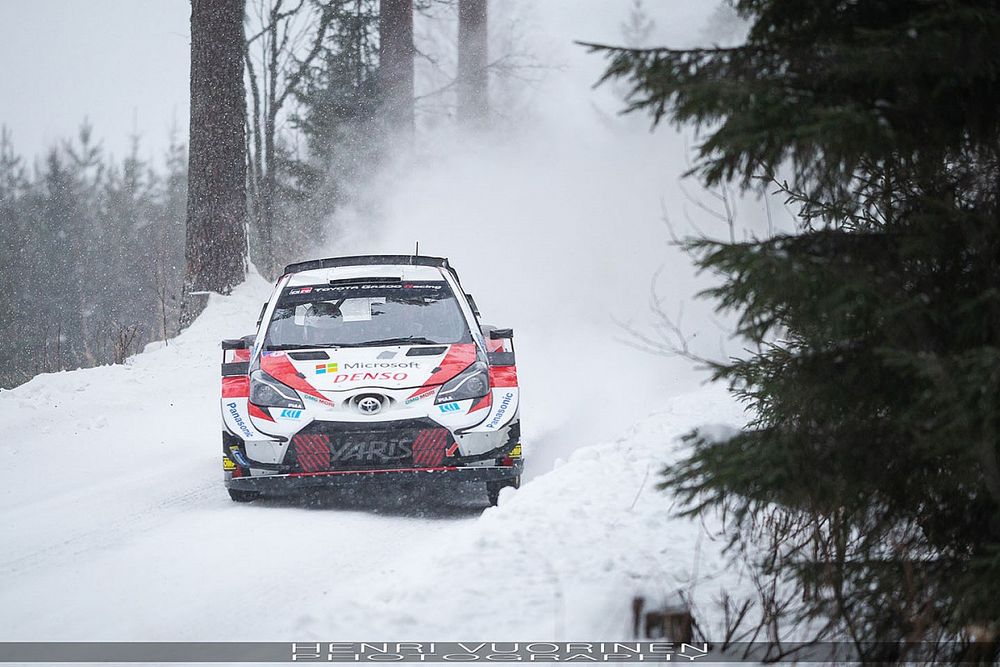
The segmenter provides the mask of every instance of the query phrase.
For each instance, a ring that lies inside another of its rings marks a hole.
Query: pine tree
[[[151,228],[144,247],[148,255],[149,269],[146,275],[150,291],[155,295],[155,321],[151,323],[151,329],[156,332],[156,337],[165,340],[177,332],[184,267],[184,240],[187,193],[187,155],[185,147],[177,138],[176,129],[171,129],[168,148],[164,157],[166,172],[158,181],[159,189],[153,206]]]
[[[72,196],[73,212],[68,214],[73,221],[66,233],[73,243],[77,274],[77,301],[73,310],[60,310],[52,315],[54,319],[41,323],[46,328],[50,321],[60,323],[60,331],[64,330],[82,348],[79,354],[71,353],[65,361],[71,368],[78,364],[94,365],[104,360],[108,323],[105,307],[111,293],[120,300],[120,292],[111,290],[108,284],[118,277],[107,270],[105,259],[122,242],[119,236],[107,237],[103,229],[101,212],[105,207],[104,197],[110,169],[100,143],[94,138],[92,125],[85,119],[78,131],[76,142],[64,142],[61,151],[77,185]],[[66,324],[79,314],[79,330]],[[39,249],[45,254],[54,250],[44,241]]]
[[[376,125],[379,108],[378,3],[373,0],[356,0],[347,5],[338,7],[316,67],[311,70],[302,91],[297,95],[300,111],[294,118],[295,127],[301,130],[307,141],[310,160],[315,162],[317,171],[332,171],[334,180],[360,177],[376,159]]]
[[[84,162],[72,157],[68,158],[57,149],[52,149],[46,159],[42,190],[36,210],[39,242],[33,249],[29,269],[34,276],[50,275],[57,278],[49,284],[39,283],[28,287],[29,302],[38,309],[33,318],[40,324],[41,345],[45,361],[45,371],[55,371],[70,367],[72,359],[86,356],[85,341],[85,319],[90,311],[85,292],[85,240],[92,224],[91,212],[86,206],[89,188],[83,177],[86,167],[92,164],[89,158]],[[84,137],[83,146],[90,146]]]
[[[186,212],[186,153],[173,135],[166,159],[167,171],[162,177],[140,158],[138,137],[120,165],[107,158],[86,120],[73,140],[55,144],[29,175],[22,158],[15,154],[8,131],[0,129],[0,308],[6,317],[0,318],[0,387],[16,386],[38,373],[120,362],[148,341],[176,333],[184,263],[184,228]]]
[[[281,154],[284,179],[280,188],[278,213],[284,234],[279,252],[287,258],[298,258],[327,233],[331,215],[337,207],[345,203],[347,196],[372,174],[379,162],[380,144],[378,41],[379,3],[375,0],[353,0],[331,7],[333,15],[323,46],[297,97],[299,112],[292,117],[294,126],[306,140],[306,156],[295,156],[286,151]]]
[[[1000,55],[1000,7],[985,1],[872,2],[741,0],[734,5],[752,25],[745,45],[691,50],[610,48],[591,44],[611,59],[604,79],[625,79],[633,86],[628,108],[705,129],[693,172],[710,185],[737,178],[746,188],[785,169],[792,178],[777,185],[801,208],[800,232],[736,244],[697,239],[686,243],[702,269],[719,274],[723,284],[705,293],[738,315],[738,331],[758,352],[714,366],[715,378],[725,380],[756,416],[742,433],[719,440],[697,432],[690,435],[691,455],[666,471],[664,486],[680,496],[691,513],[722,506],[733,544],[754,544],[767,537],[773,547],[756,567],[788,576],[800,592],[793,620],[812,619],[820,637],[848,636],[864,660],[897,661],[971,656],[961,644],[904,646],[899,641],[995,640],[1000,629],[1000,418]],[[997,659],[993,643],[985,659]]]
[[[8,387],[31,376],[24,362],[27,355],[16,353],[23,339],[21,314],[25,311],[20,288],[27,273],[24,220],[27,194],[29,185],[22,159],[15,153],[11,133],[5,126],[0,126],[0,309],[5,315],[0,321],[0,387]]]
[[[151,273],[150,261],[152,256],[148,243],[152,236],[149,229],[153,221],[153,199],[157,180],[139,156],[139,138],[133,135],[130,151],[119,167],[112,164],[103,188],[96,254],[99,258],[98,270],[99,276],[90,286],[100,304],[101,328],[110,359],[119,364],[141,341],[149,339],[155,319],[151,314],[156,312],[155,294],[149,287],[147,278]]]

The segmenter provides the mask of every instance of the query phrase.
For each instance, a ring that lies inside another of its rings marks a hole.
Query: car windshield
[[[287,288],[280,297],[268,327],[264,345],[269,350],[337,346],[366,346],[406,344],[449,344],[473,341],[468,326],[453,292],[445,281],[415,282],[378,281],[364,282],[353,281],[321,285]]]

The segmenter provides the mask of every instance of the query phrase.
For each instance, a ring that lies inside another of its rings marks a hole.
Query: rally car
[[[485,483],[490,503],[494,505],[503,486],[519,486],[522,467],[518,386],[511,330],[482,325],[474,299],[463,291],[457,274],[446,259],[423,256],[376,255],[313,260],[287,266],[262,310],[255,334],[222,342],[223,465],[225,484],[233,501],[249,502],[264,494],[363,480],[391,483],[403,479],[449,478]]]

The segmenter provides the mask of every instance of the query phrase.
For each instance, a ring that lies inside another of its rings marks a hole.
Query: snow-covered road
[[[703,422],[739,423],[741,412],[721,389],[709,388],[664,402],[663,410],[609,442],[581,448],[563,465],[527,481],[519,491],[505,490],[499,507],[486,509],[480,492],[447,486],[428,490],[337,492],[317,498],[260,501],[249,505],[232,504],[221,484],[218,401],[219,339],[243,332],[239,324],[251,321],[270,286],[254,277],[228,298],[214,297],[208,311],[183,335],[122,365],[39,376],[20,388],[0,393],[0,420],[5,434],[0,451],[0,641],[331,640],[518,640],[621,639],[630,636],[629,602],[636,591],[657,600],[682,587],[707,608],[720,588],[740,586],[735,574],[727,572],[717,546],[706,541],[697,525],[671,518],[669,498],[654,488],[657,469],[668,459],[676,436]],[[526,456],[543,443],[526,442]]]

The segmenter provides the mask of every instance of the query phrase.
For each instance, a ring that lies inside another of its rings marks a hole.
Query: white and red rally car
[[[503,486],[518,486],[523,465],[520,446],[519,395],[511,332],[481,324],[474,300],[462,290],[457,274],[445,258],[379,255],[315,260],[288,266],[262,311],[256,334],[223,342],[222,391],[224,482],[233,501],[251,501],[263,493],[282,493],[291,489],[365,479],[384,481],[445,477],[485,483],[492,504]]]

